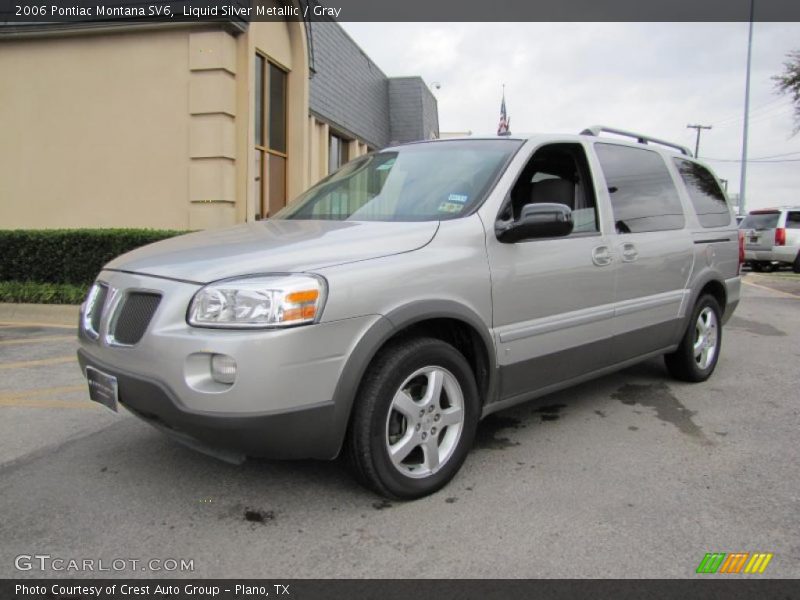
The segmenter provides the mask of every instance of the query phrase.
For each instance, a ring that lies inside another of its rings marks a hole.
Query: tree
[[[772,77],[780,94],[787,94],[791,97],[794,108],[795,123],[794,134],[800,132],[800,50],[793,50],[786,55],[788,59],[784,64],[784,69],[782,74]]]

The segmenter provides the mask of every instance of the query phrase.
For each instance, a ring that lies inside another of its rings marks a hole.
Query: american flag
[[[511,135],[510,126],[510,118],[508,118],[505,101],[504,91],[503,93],[500,111],[500,119],[497,132],[497,136],[507,136]]]

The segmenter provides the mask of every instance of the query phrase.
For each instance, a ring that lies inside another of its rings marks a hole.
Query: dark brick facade
[[[389,78],[364,52],[336,22],[314,22],[308,23],[309,41],[313,55],[313,71],[310,83],[310,110],[342,133],[366,141],[372,148],[381,148],[392,144],[427,139],[438,135],[438,115],[436,99],[420,77]]]

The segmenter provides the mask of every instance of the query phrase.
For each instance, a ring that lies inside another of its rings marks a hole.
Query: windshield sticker
[[[376,171],[379,171],[390,170],[393,166],[395,162],[395,159],[391,159],[376,167]]]
[[[443,213],[458,213],[462,211],[464,207],[464,203],[446,201],[441,203],[438,208],[438,212]]]
[[[457,194],[453,193],[448,196],[448,201],[450,202],[464,204],[468,201],[468,196],[463,194]]]

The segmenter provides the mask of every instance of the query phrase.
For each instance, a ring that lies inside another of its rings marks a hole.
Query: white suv
[[[791,265],[795,273],[800,273],[800,207],[781,207],[775,208],[751,211],[738,227],[744,232],[745,248],[745,259],[754,271],[773,270],[775,263]]]

